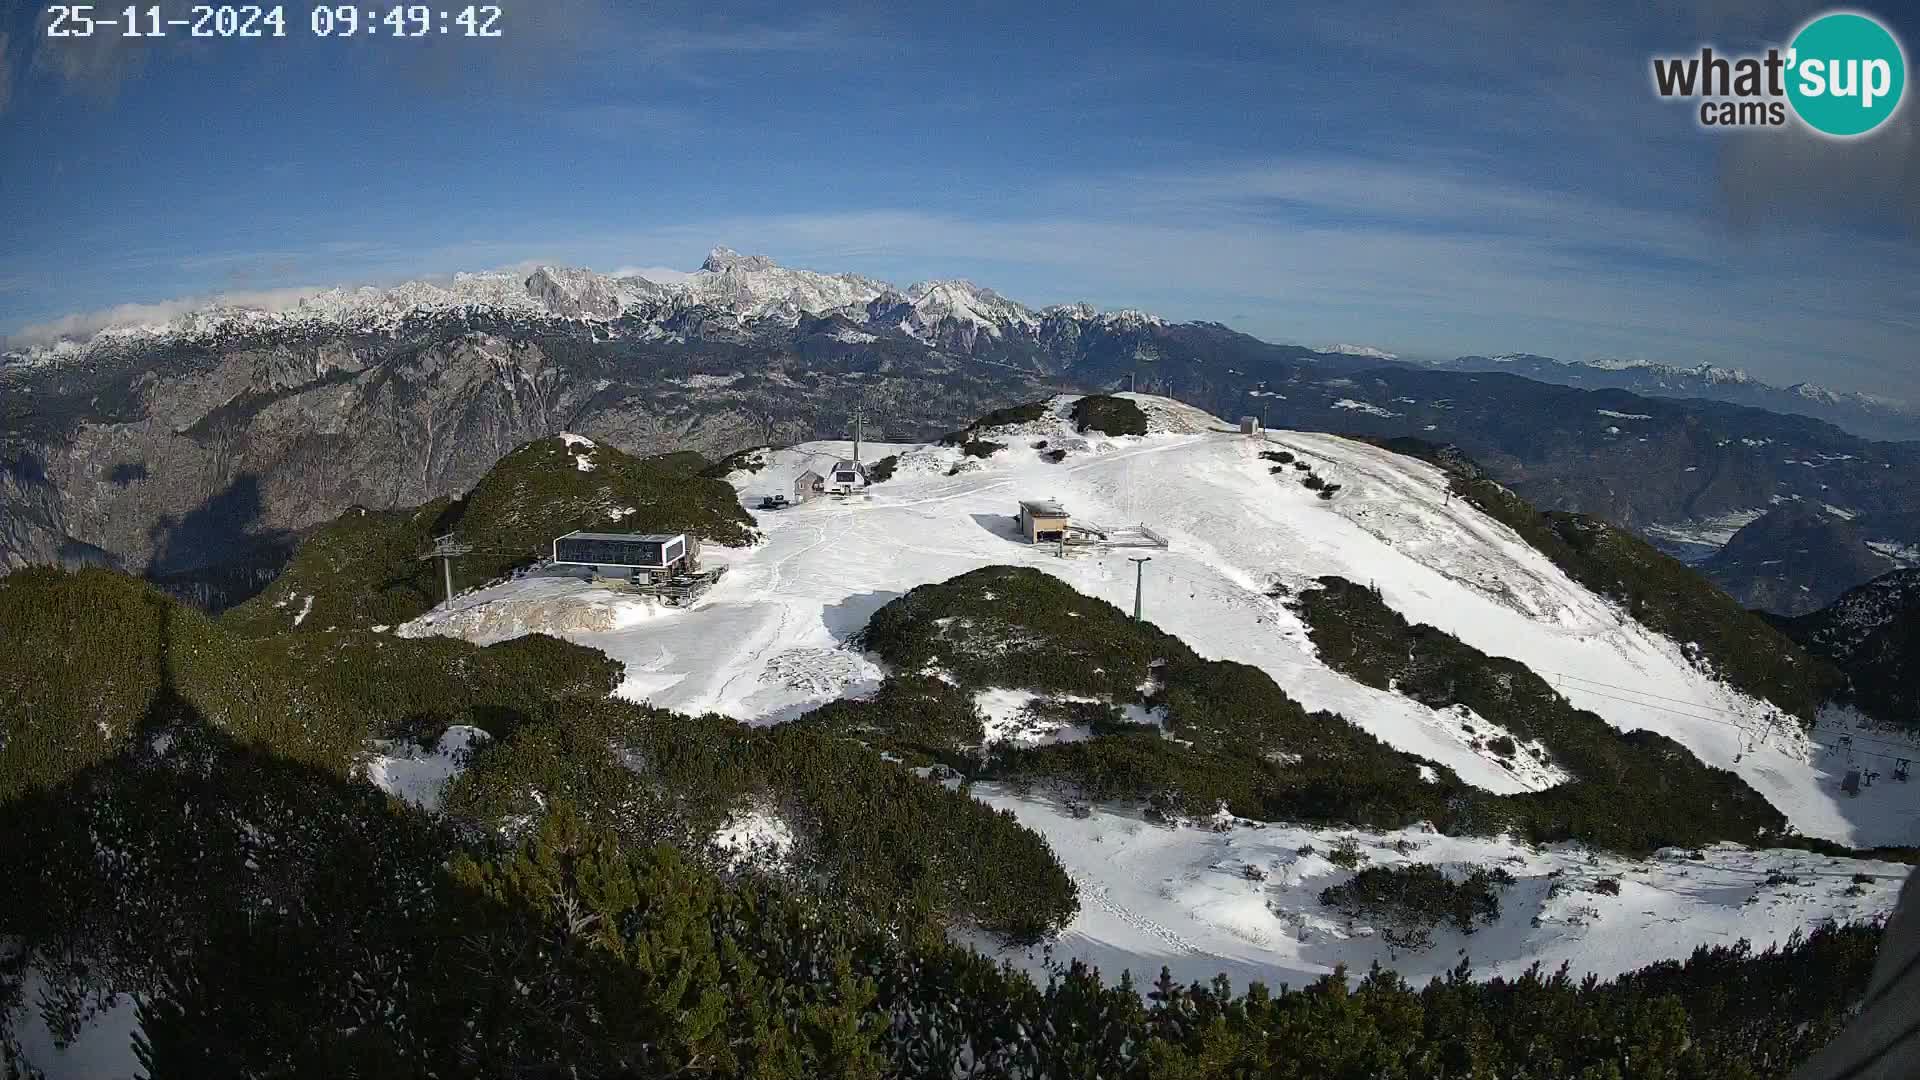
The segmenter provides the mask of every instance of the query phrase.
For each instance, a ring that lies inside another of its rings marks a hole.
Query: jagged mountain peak
[[[701,270],[714,273],[722,273],[735,270],[760,271],[774,268],[776,264],[766,255],[744,255],[726,246],[717,246],[711,250],[701,266]]]
[[[1041,310],[1041,315],[1085,321],[1094,319],[1100,313],[1095,306],[1085,301],[1051,305]]]
[[[947,319],[997,337],[1013,327],[1030,329],[1038,323],[1032,311],[992,290],[963,279],[918,282],[908,288],[905,296],[913,311],[904,321],[910,331],[914,328],[931,330]]]

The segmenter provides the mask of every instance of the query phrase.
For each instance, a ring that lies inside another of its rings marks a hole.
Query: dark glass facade
[[[663,567],[663,548],[672,547],[668,556],[677,558],[684,553],[684,545],[676,541],[664,542],[653,540],[620,540],[578,537],[563,537],[556,540],[555,553],[558,562],[599,565],[659,568]]]

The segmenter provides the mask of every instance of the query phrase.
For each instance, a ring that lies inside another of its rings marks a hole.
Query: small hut
[[[1260,434],[1261,426],[1259,418],[1252,416],[1242,416],[1239,421],[1241,434],[1250,435]]]
[[[1054,543],[1063,540],[1070,520],[1067,510],[1060,504],[1052,500],[1022,500],[1019,504],[1019,526],[1031,543]]]
[[[821,474],[809,468],[794,480],[791,502],[795,504],[802,503],[809,500],[824,489],[825,479]]]

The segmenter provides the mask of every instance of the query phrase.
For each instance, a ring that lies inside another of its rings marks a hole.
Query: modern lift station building
[[[636,577],[645,580],[694,570],[695,547],[686,534],[627,534],[575,531],[553,539],[552,564],[557,567],[583,567],[607,577]]]
[[[832,469],[830,482],[826,486],[828,491],[846,494],[867,486],[868,480],[865,465],[856,458],[838,460]]]

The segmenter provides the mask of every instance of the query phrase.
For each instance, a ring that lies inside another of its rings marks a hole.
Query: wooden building
[[[1018,524],[1030,543],[1055,543],[1064,540],[1070,519],[1066,509],[1060,504],[1052,500],[1022,500],[1019,504]]]
[[[797,504],[807,501],[823,491],[825,486],[825,479],[819,472],[809,469],[799,475],[794,481],[791,502]]]

